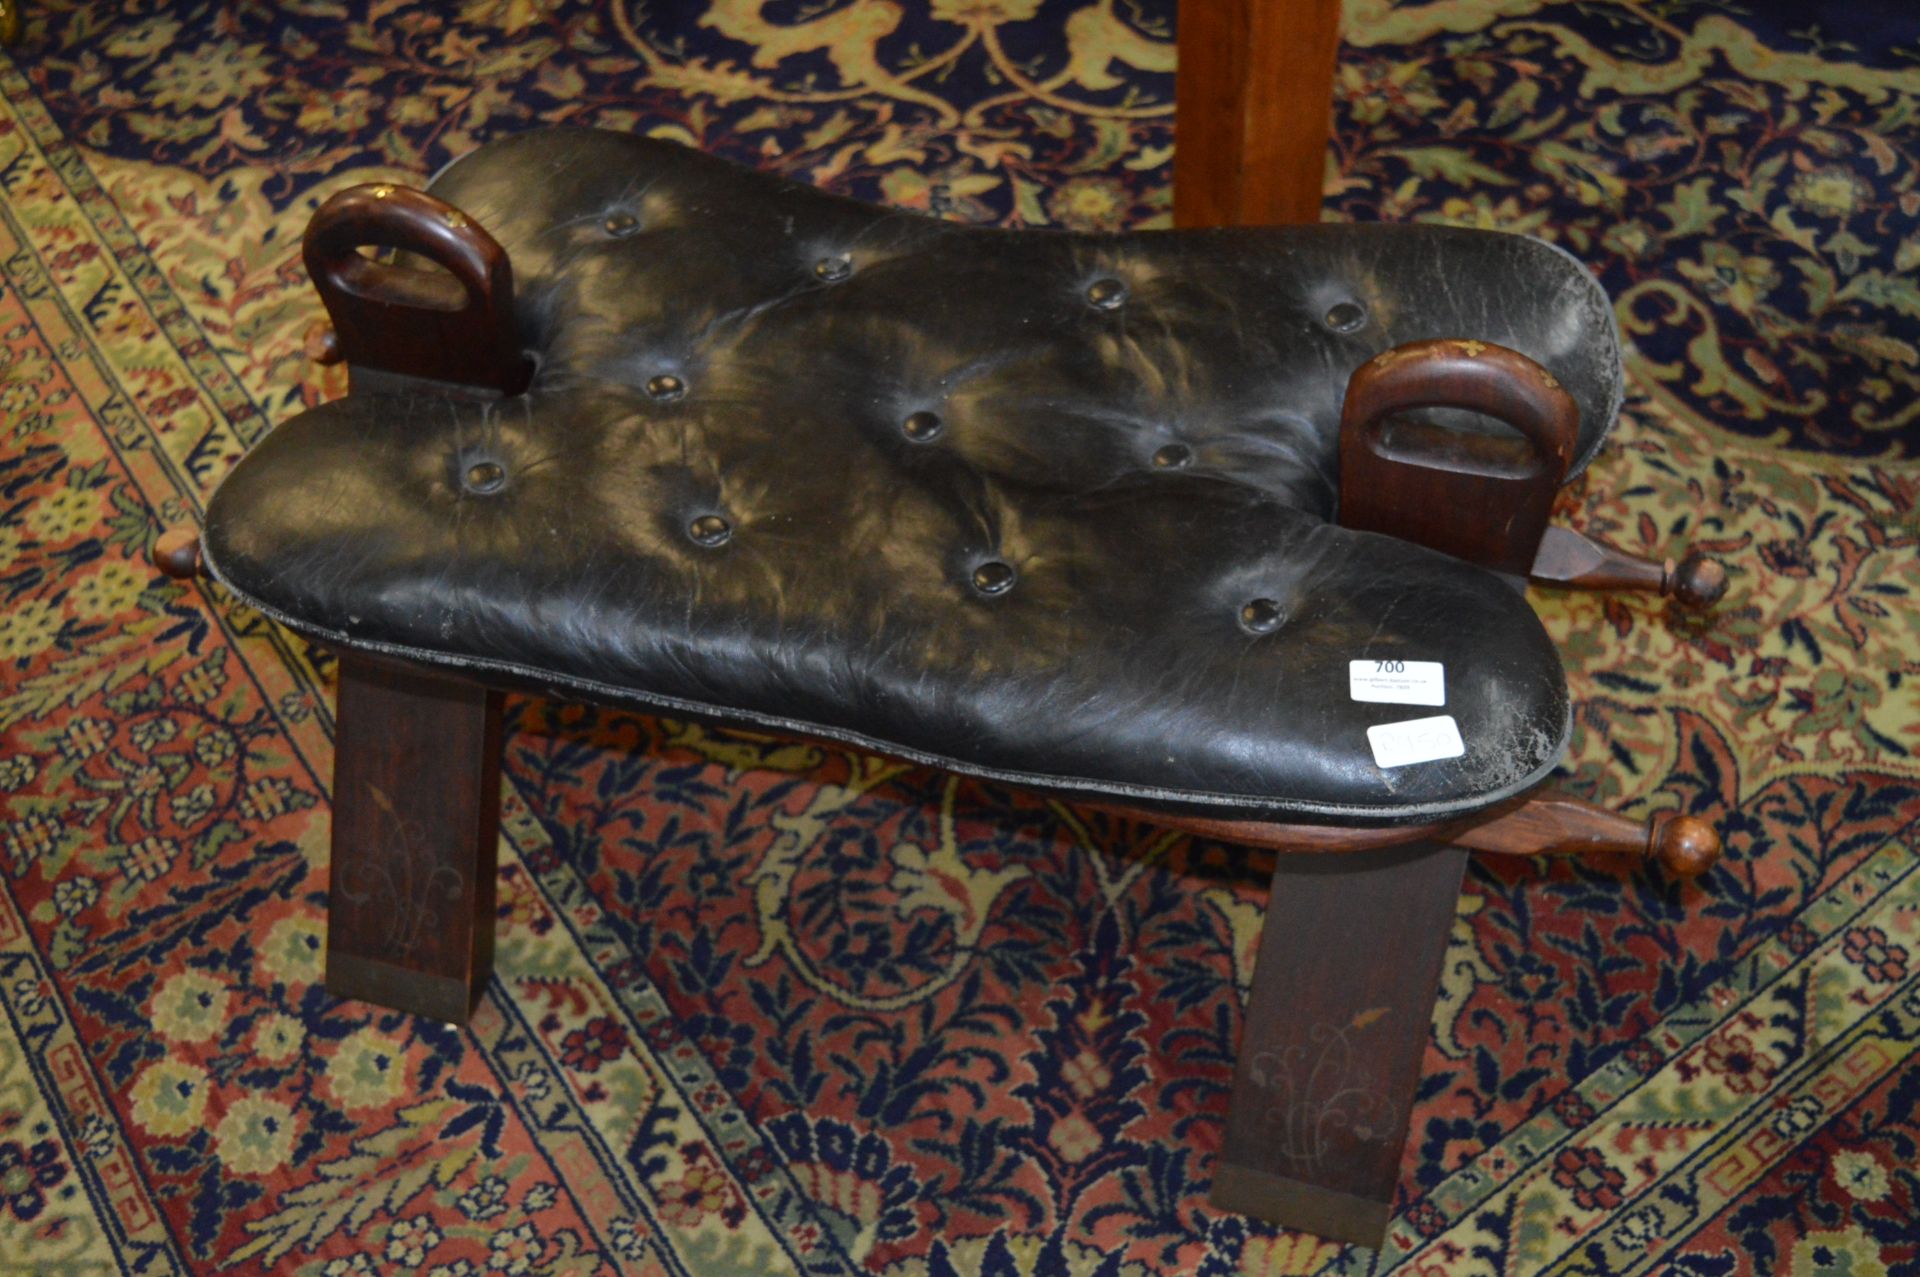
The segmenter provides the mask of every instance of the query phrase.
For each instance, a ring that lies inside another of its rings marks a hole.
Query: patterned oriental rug
[[[204,586],[180,588],[147,566],[154,530],[191,519],[227,466],[273,423],[344,388],[301,354],[319,311],[296,250],[313,207],[346,184],[421,177],[490,136],[564,120],[666,136],[839,191],[960,219],[1112,229],[1167,221],[1174,10],[1169,0],[707,0],[703,3],[29,0],[25,41],[0,63],[0,1271],[8,1273],[566,1274],[1139,1277],[1148,1274],[1895,1274],[1920,1272],[1920,698],[1920,466],[1920,15],[1907,0],[1349,0],[1327,208],[1335,219],[1457,222],[1531,232],[1568,247],[1600,273],[1633,349],[1627,418],[1562,517],[1640,551],[1704,542],[1733,568],[1729,602],[1701,620],[1646,599],[1537,595],[1580,702],[1566,789],[1623,809],[1685,808],[1721,823],[1730,855],[1701,887],[1681,892],[1624,864],[1476,865],[1461,902],[1390,1241],[1374,1254],[1216,1214],[1205,1202],[1265,890],[1258,856],[856,754],[527,699],[511,703],[498,976],[466,1033],[331,999],[319,984],[332,742],[330,662]]]

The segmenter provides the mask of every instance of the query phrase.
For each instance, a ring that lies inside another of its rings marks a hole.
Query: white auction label
[[[1366,729],[1377,767],[1387,769],[1431,761],[1460,757],[1465,753],[1464,743],[1455,720],[1450,714],[1375,726]]]
[[[1350,696],[1356,702],[1420,705],[1438,707],[1446,705],[1444,664],[1438,662],[1391,660],[1353,660],[1349,662]]]

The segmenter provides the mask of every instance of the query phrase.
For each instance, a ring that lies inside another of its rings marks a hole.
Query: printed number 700
[[[1375,674],[1386,673],[1404,673],[1404,662],[1396,660],[1376,660]]]

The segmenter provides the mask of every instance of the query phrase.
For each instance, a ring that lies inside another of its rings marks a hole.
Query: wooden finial
[[[1694,550],[1680,562],[1677,568],[1668,568],[1661,590],[1686,607],[1696,609],[1711,607],[1724,596],[1729,581],[1724,565]]]
[[[190,528],[175,528],[162,533],[156,540],[153,551],[153,561],[163,574],[177,580],[189,580],[204,572],[198,531]]]
[[[1676,565],[1673,559],[1658,560],[1633,554],[1564,527],[1553,526],[1545,530],[1529,575],[1534,582],[1590,590],[1655,590],[1690,609],[1705,609],[1717,603],[1726,593],[1728,578],[1726,567],[1697,550],[1691,551]]]
[[[304,352],[309,359],[324,366],[329,366],[340,362],[342,357],[337,334],[332,325],[322,320],[317,320],[307,329],[304,340]]]
[[[1682,881],[1696,878],[1707,872],[1719,859],[1722,849],[1721,840],[1710,824],[1696,817],[1668,813],[1654,818],[1649,833],[1646,853],[1650,859],[1656,860],[1668,875]]]

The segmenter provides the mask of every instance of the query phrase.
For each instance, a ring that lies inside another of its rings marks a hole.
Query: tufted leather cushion
[[[1618,346],[1604,293],[1572,259],[1530,238],[1434,227],[1350,226],[1095,236],[965,227],[849,202],[654,140],[563,131],[497,141],[455,165],[432,188],[496,235],[513,262],[521,327],[542,362],[528,394],[489,403],[434,393],[357,394],[281,425],[238,464],[210,503],[204,532],[208,566],[231,590],[296,630],[343,647],[493,673],[560,692],[869,744],[960,770],[1086,793],[1219,807],[1243,814],[1392,822],[1471,810],[1536,782],[1563,751],[1569,711],[1559,658],[1513,583],[1422,548],[1333,526],[1338,405],[1349,373],[1383,348],[1420,338],[1473,336],[1518,348],[1549,367],[1581,404],[1580,467],[1611,425],[1620,395]],[[1349,659],[1440,660],[1466,756],[1382,771],[1369,750],[1366,727],[1442,711],[1351,701]]]

